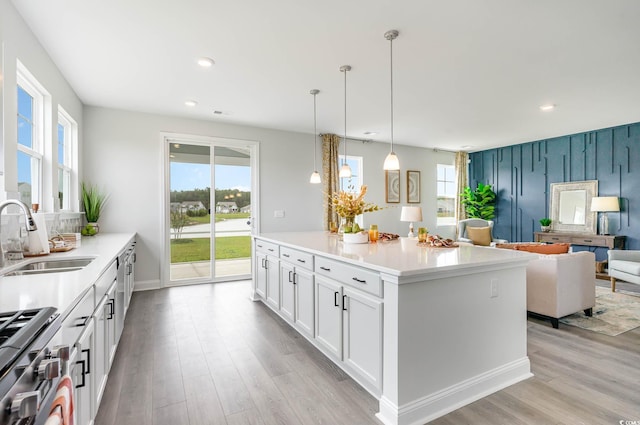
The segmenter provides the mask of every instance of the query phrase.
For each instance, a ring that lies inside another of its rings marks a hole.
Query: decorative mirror
[[[596,234],[597,213],[591,211],[591,201],[593,197],[597,196],[598,190],[598,184],[597,180],[561,183],[551,183],[551,208],[552,230],[560,232],[571,232]]]

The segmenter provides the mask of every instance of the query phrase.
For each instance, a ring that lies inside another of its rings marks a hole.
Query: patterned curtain
[[[330,222],[337,222],[337,215],[329,201],[334,193],[338,192],[339,184],[339,179],[338,175],[339,169],[339,161],[338,154],[340,142],[340,137],[334,134],[324,134],[322,137],[322,168],[323,174],[322,178],[324,199],[323,200],[324,211],[323,220],[323,225],[325,230],[329,230],[329,226]]]
[[[468,185],[468,178],[467,174],[468,164],[468,153],[461,151],[456,153],[455,160],[456,182],[457,189],[456,196],[456,225],[459,220],[466,219],[466,213],[464,207],[460,199],[460,195]]]

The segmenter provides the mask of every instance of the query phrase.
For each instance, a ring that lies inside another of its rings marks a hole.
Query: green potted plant
[[[492,220],[495,216],[495,211],[496,193],[492,190],[491,185],[486,185],[482,183],[478,183],[477,188],[473,191],[468,185],[460,195],[462,204],[464,205],[468,218],[479,218],[487,220]]]
[[[551,226],[552,220],[548,218],[543,218],[539,220],[539,221],[541,225],[541,230],[544,232],[548,232],[551,230]]]
[[[88,223],[86,227],[82,229],[81,233],[84,235],[96,235],[99,231],[99,227],[97,223],[100,217],[102,209],[106,201],[107,196],[103,194],[94,186],[92,186],[82,183],[82,200],[85,212],[85,216]]]

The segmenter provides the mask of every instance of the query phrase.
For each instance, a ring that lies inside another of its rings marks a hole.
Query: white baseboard
[[[160,289],[161,287],[159,278],[154,280],[140,281],[135,281],[134,290],[134,292],[141,291]]]
[[[379,406],[380,410],[375,416],[386,425],[421,425],[426,423],[509,386],[533,376],[530,370],[530,363],[528,357],[520,359],[462,382],[399,407],[384,396],[380,399]]]

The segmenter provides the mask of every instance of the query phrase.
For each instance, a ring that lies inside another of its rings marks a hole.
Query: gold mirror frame
[[[591,202],[592,198],[598,196],[598,180],[589,180],[585,181],[560,183],[551,183],[551,200],[550,198],[551,209],[552,231],[596,234],[597,218],[597,212],[591,212]],[[561,208],[560,201],[562,192],[569,191],[579,191],[583,189],[586,193],[584,212],[585,219],[583,224],[569,224],[560,222],[560,212]]]

